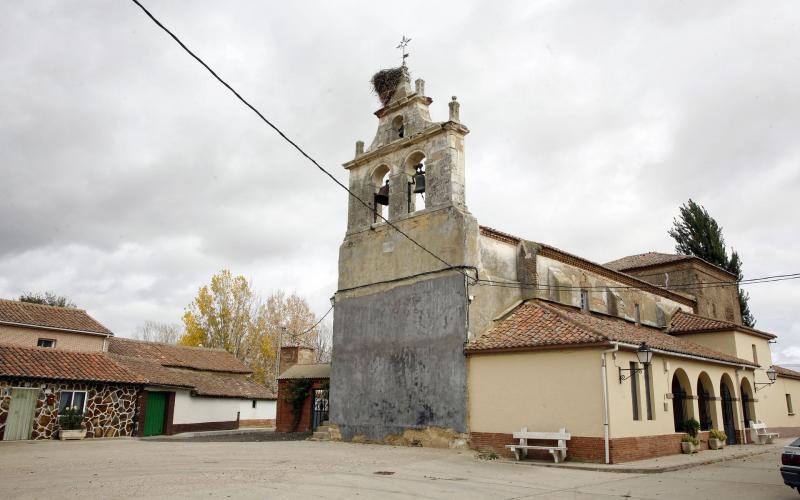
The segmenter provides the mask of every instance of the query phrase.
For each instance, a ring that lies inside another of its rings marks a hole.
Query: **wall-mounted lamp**
[[[770,382],[764,383],[754,382],[756,392],[765,387],[765,386],[769,386],[775,383],[777,376],[776,370],[772,367],[771,367],[765,371]]]
[[[649,348],[645,342],[642,342],[636,353],[638,360],[641,365],[649,365],[652,359],[653,351]],[[620,367],[619,370],[619,379],[620,383],[634,375],[634,374],[642,371],[642,368],[634,368],[624,369]],[[623,372],[631,372],[627,375],[623,375]]]

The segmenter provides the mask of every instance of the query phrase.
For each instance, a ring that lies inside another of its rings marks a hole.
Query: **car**
[[[780,470],[785,484],[795,489],[800,493],[800,437],[785,447],[781,456],[781,466]]]

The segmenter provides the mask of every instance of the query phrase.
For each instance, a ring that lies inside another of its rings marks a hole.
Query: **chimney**
[[[296,364],[313,364],[315,360],[314,357],[315,349],[308,347],[294,345],[296,346],[283,346],[280,350],[279,368],[281,373],[283,373]]]

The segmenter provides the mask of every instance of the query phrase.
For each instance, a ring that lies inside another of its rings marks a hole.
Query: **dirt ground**
[[[74,442],[0,442],[0,471],[3,498],[232,498],[517,498],[530,497],[563,499],[618,498],[704,498],[724,499],[797,498],[797,493],[783,485],[778,468],[780,460],[777,450],[758,456],[660,474],[628,474],[547,468],[477,460],[472,452],[466,451],[307,441],[233,442],[166,441],[117,439]]]

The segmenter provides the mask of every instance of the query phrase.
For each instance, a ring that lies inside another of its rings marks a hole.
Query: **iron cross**
[[[404,36],[403,36],[401,41],[400,44],[395,48],[401,49],[402,51],[402,65],[405,66],[405,60],[410,54],[406,52],[406,48],[411,39]]]

